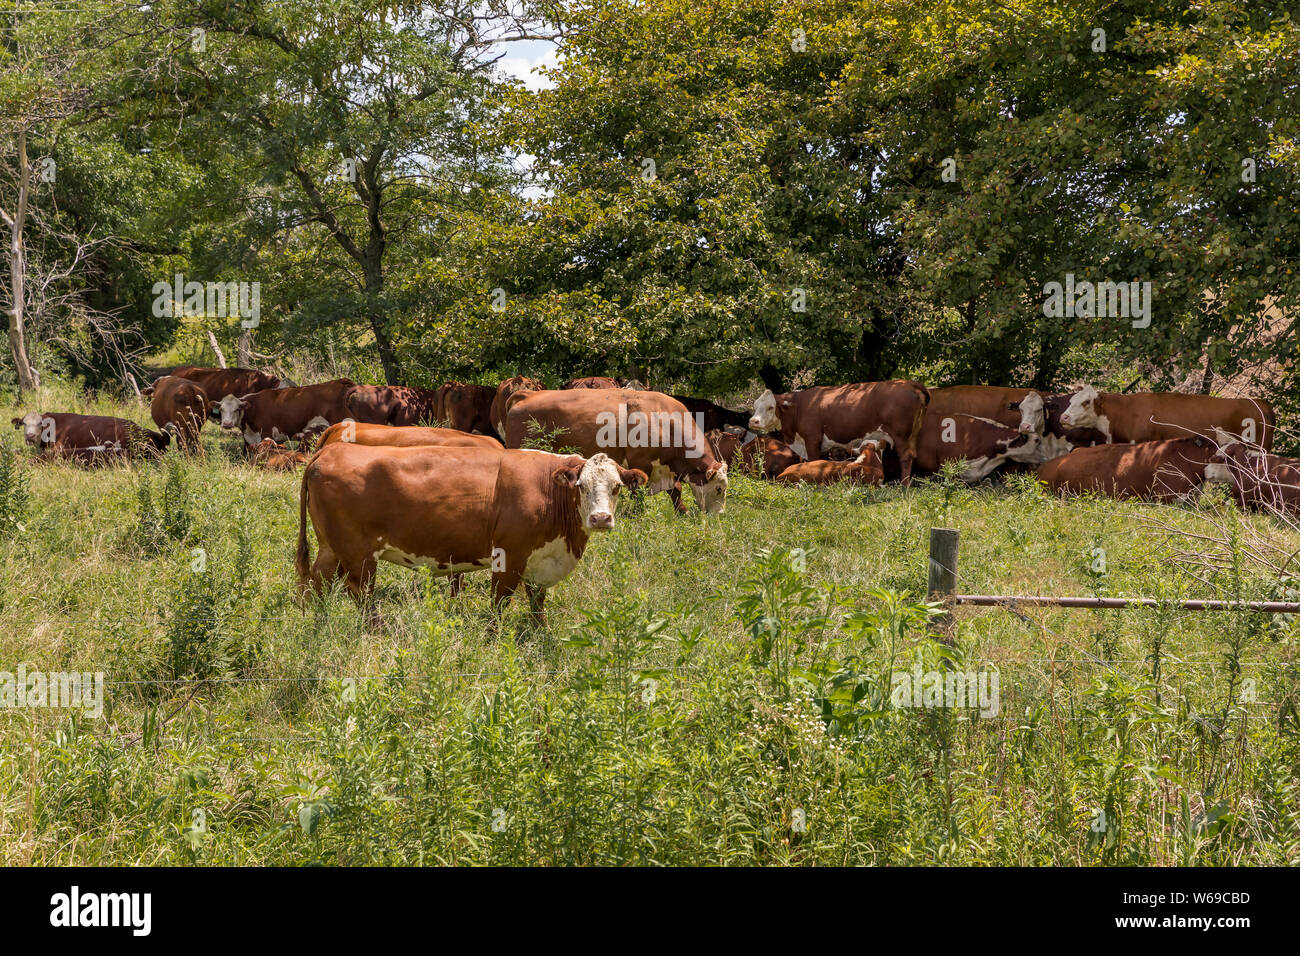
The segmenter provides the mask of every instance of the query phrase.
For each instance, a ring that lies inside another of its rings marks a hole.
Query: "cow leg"
[[[911,472],[915,456],[915,449],[904,446],[899,450],[900,470],[900,476],[901,482],[904,487],[910,487]]]
[[[682,489],[680,481],[675,481],[673,485],[668,492],[674,508],[677,514],[682,515],[687,514],[687,509],[683,502]]]
[[[359,568],[347,570],[345,585],[358,606],[362,608],[369,626],[377,631],[383,628],[383,622],[374,597],[377,562],[372,558],[362,562]]]
[[[519,586],[522,580],[522,573],[520,569],[508,569],[500,572],[493,572],[491,578],[491,593],[494,610],[499,618],[504,604]]]
[[[322,595],[324,591],[340,573],[342,565],[337,556],[322,542],[317,556],[311,568],[308,579],[300,582],[300,596],[305,597],[308,590],[312,590],[318,595]]]
[[[544,604],[546,593],[545,589],[529,584],[524,584],[529,601],[530,609],[534,623],[538,627],[546,627],[546,618]]]
[[[457,597],[462,593],[464,585],[464,574],[459,572],[449,575],[450,593],[453,598]]]

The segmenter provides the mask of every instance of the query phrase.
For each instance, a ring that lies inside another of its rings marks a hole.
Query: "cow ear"
[[[726,464],[723,462],[719,462],[707,469],[705,477],[706,481],[711,480],[720,472],[726,475]]]
[[[14,428],[18,428],[22,427],[22,419],[18,417],[15,417],[11,419]]]
[[[631,490],[634,490],[645,485],[648,481],[648,477],[646,473],[638,469],[625,469],[619,466],[619,476],[624,486]]]
[[[1020,402],[1010,402],[1006,405],[1008,410],[1020,410]]]
[[[554,479],[557,484],[567,485],[569,487],[577,487],[582,470],[585,465],[585,461],[580,459],[576,462],[564,465],[556,473]]]
[[[787,396],[781,399],[779,403],[780,406],[787,408],[793,406],[793,399]]]

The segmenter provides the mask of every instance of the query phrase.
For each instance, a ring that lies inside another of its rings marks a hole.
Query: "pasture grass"
[[[0,472],[0,670],[102,671],[109,684],[102,718],[51,708],[0,709],[0,864],[176,864],[1287,864],[1300,859],[1295,621],[1237,612],[958,609],[954,644],[940,642],[924,603],[929,527],[961,529],[960,589],[969,593],[1280,597],[1291,582],[1251,559],[1262,539],[1295,553],[1300,536],[1264,516],[1239,514],[1217,494],[1182,507],[1047,497],[1026,475],[969,488],[949,478],[880,489],[783,487],[735,474],[724,516],[674,515],[665,495],[621,502],[615,531],[594,537],[576,572],[549,594],[547,627],[532,628],[521,596],[496,625],[484,575],[469,575],[463,596],[451,600],[444,580],[381,564],[378,596],[386,627],[374,634],[339,590],[301,610],[293,601],[298,474],[271,474],[242,463],[236,441],[207,426],[200,456],[101,468],[33,464],[12,430],[3,445],[15,466]],[[892,675],[920,661],[924,671],[998,671],[1000,712],[890,706]],[[58,385],[24,408],[119,414],[147,424],[147,408],[82,397]],[[1228,555],[1208,568],[1193,551]]]

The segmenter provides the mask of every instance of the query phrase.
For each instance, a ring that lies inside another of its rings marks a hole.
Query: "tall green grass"
[[[301,609],[292,602],[297,477],[250,469],[209,426],[201,457],[96,469],[31,464],[10,433],[17,466],[0,472],[0,575],[0,669],[101,670],[111,685],[102,719],[51,709],[0,710],[0,863],[490,864],[1242,864],[1298,860],[1296,622],[1243,613],[960,609],[954,643],[935,641],[925,603],[927,529],[939,523],[962,530],[961,589],[970,592],[1254,597],[1294,585],[1261,572],[1248,551],[1259,535],[1300,550],[1295,534],[1209,495],[1189,508],[1047,498],[1024,476],[971,488],[943,478],[907,489],[789,488],[735,476],[726,515],[677,517],[661,495],[593,540],[577,571],[551,593],[547,628],[534,629],[520,600],[496,627],[482,574],[454,601],[444,581],[384,564],[377,591],[387,629],[372,634],[341,592]],[[924,671],[998,671],[1002,706],[991,719],[966,709],[892,707],[890,677],[919,663]],[[1240,530],[1223,567],[1180,571],[1189,547],[1222,526]],[[76,396],[54,390],[30,407],[75,409]],[[98,403],[96,410],[148,421],[145,409]]]

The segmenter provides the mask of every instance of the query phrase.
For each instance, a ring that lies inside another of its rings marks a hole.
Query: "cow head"
[[[54,441],[54,420],[43,417],[40,413],[32,412],[20,417],[12,418],[12,425],[17,429],[22,429],[25,443],[39,447]]]
[[[1104,431],[1102,417],[1097,407],[1101,395],[1094,386],[1085,386],[1071,396],[1065,409],[1061,414],[1061,424],[1067,428],[1096,428]]]
[[[585,531],[608,530],[614,528],[614,516],[619,490],[623,487],[634,489],[644,484],[648,477],[640,470],[622,468],[604,453],[598,453],[585,461],[579,460],[568,465],[557,473],[556,480],[578,490],[578,516]]]
[[[217,412],[216,418],[222,429],[237,429],[242,426],[243,416],[248,404],[244,399],[233,395],[227,395],[214,405]]]
[[[1007,409],[1020,412],[1020,422],[1017,430],[1022,434],[1043,434],[1046,426],[1045,402],[1042,395],[1036,391],[1032,391],[1018,402],[1009,403]]]
[[[781,424],[781,408],[790,406],[792,400],[789,393],[777,397],[769,388],[761,394],[755,404],[753,412],[749,420],[749,429],[759,433],[765,433],[779,428]]]
[[[687,476],[688,483],[702,514],[720,514],[725,510],[726,496],[728,486],[727,469],[725,462],[716,462],[703,473],[698,472]]]

